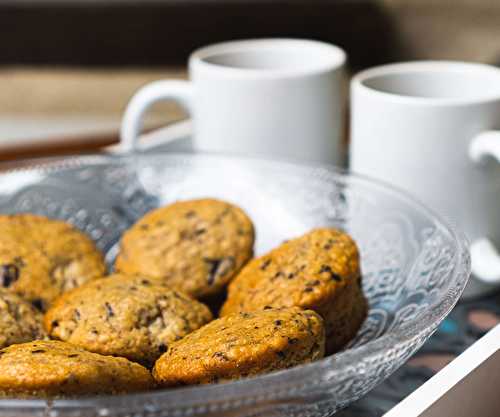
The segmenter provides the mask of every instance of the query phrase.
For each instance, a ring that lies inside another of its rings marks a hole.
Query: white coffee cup
[[[388,181],[413,193],[437,211],[448,217],[466,232],[471,240],[473,278],[465,292],[466,296],[480,295],[500,286],[500,257],[496,249],[500,243],[500,132],[494,129],[500,129],[500,69],[482,64],[441,61],[425,61],[388,65],[363,71],[354,77],[351,83],[351,102],[352,100],[350,166],[353,171]]]
[[[194,147],[196,151],[234,153],[271,156],[342,164],[344,157],[342,145],[344,101],[342,81],[346,54],[339,48],[330,44],[309,40],[287,39],[262,39],[229,42],[206,47],[194,52],[189,59],[189,69],[190,81],[163,80],[154,82],[140,89],[132,99],[127,107],[122,124],[122,148],[127,151],[133,150],[140,131],[142,115],[153,103],[162,100],[173,100],[185,107],[192,117],[194,133]]]

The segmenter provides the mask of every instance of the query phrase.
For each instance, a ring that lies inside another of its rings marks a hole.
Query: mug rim
[[[257,38],[255,39],[250,39],[230,41],[205,46],[194,51],[189,58],[189,69],[191,70],[196,67],[205,71],[213,73],[218,73],[228,77],[258,79],[270,79],[298,77],[318,74],[341,69],[345,64],[347,60],[347,54],[342,48],[330,43],[310,39],[292,38]],[[256,50],[261,50],[265,48],[274,48],[277,46],[286,46],[290,47],[314,49],[319,51],[325,55],[329,55],[328,59],[324,62],[310,64],[305,67],[264,69],[234,67],[216,64],[207,61],[208,58],[217,54],[236,52],[242,52]]]
[[[370,68],[357,73],[351,80],[350,84],[351,88],[351,92],[358,91],[392,101],[405,104],[425,105],[430,106],[456,105],[458,106],[493,102],[500,100],[500,92],[485,94],[478,94],[471,97],[430,97],[402,94],[385,91],[368,86],[366,82],[379,76],[392,75],[398,75],[412,73],[429,73],[438,70],[444,72],[455,73],[474,72],[480,74],[488,73],[498,76],[500,81],[500,68],[487,64],[476,62],[445,60],[422,60],[418,61],[412,61],[389,64]]]

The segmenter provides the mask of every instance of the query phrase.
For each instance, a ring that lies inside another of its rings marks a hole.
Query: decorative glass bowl
[[[213,197],[229,200],[243,207],[255,222],[257,232],[256,253],[261,254],[287,239],[301,234],[316,226],[330,226],[345,229],[357,241],[361,253],[364,290],[369,300],[369,315],[358,335],[344,351],[311,364],[254,378],[216,385],[188,387],[129,395],[47,401],[37,400],[0,400],[0,416],[158,416],[305,417],[328,416],[363,395],[387,377],[415,352],[436,329],[458,300],[470,274],[470,259],[465,237],[425,207],[400,191],[378,182],[324,166],[210,155],[187,155],[166,153],[122,156],[93,156],[34,162],[29,168],[1,173],[0,178],[0,213],[32,212],[66,220],[88,233],[105,253],[110,266],[116,254],[118,238],[136,219],[154,207],[182,199]]]

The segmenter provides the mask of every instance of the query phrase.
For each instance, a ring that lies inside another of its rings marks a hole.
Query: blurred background
[[[186,59],[191,51],[200,46],[224,40],[269,36],[313,38],[334,43],[346,49],[349,55],[349,71],[353,72],[366,67],[389,62],[412,59],[447,59],[476,61],[500,65],[500,4],[499,0],[0,0],[0,160],[39,154],[40,149],[51,138],[49,153],[83,152],[117,141],[121,114],[133,92],[142,85],[159,78],[184,78],[186,74]],[[162,126],[187,117],[175,105],[163,104],[156,106],[147,118],[147,128]]]

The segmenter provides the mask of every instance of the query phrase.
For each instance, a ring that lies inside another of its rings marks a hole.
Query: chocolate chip
[[[289,273],[287,277],[289,279],[293,279],[295,276],[295,274],[293,273]]]
[[[51,327],[54,328],[59,326],[59,322],[56,320],[55,320],[51,322]]]
[[[19,268],[14,264],[5,264],[0,266],[0,283],[3,287],[7,288],[9,287],[15,282],[19,279]]]
[[[168,346],[166,344],[162,343],[158,346],[158,349],[160,353],[164,353],[168,350]]]
[[[218,278],[227,274],[232,267],[233,267],[235,262],[234,257],[230,256],[225,258],[217,259],[219,258],[203,258],[204,262],[208,265],[208,272],[207,283],[212,286]]]
[[[324,244],[323,249],[328,250],[332,249],[333,245],[336,242],[332,239],[329,239],[325,245]]]
[[[270,306],[266,305],[266,307],[265,305],[263,309],[266,310],[272,309],[274,307]]]
[[[151,282],[148,280],[143,279],[142,281],[141,279],[141,284],[145,286],[147,286],[151,285]]]
[[[285,359],[286,358],[286,354],[282,351],[279,351],[275,353],[282,359]]]
[[[331,275],[331,279],[338,282],[341,282],[342,280],[341,276],[335,273],[332,273]]]
[[[106,313],[108,318],[113,317],[115,314],[111,306],[108,302],[105,302]]]
[[[39,299],[33,299],[31,302],[32,305],[39,310],[43,310],[43,304],[44,306],[43,300]]]
[[[304,292],[308,293],[313,291],[313,288],[311,287],[306,287],[304,290]]]
[[[260,265],[260,269],[264,271],[271,263],[271,259],[268,259],[266,260]]]
[[[320,270],[319,273],[325,273],[325,272],[329,274],[331,279],[335,281],[339,282],[342,280],[341,276],[335,273],[329,265],[322,265]]]
[[[224,361],[229,361],[229,358],[222,352],[215,352],[213,355],[214,358],[218,358]]]
[[[282,321],[280,320],[275,320],[275,322],[274,322],[276,326],[281,326],[282,325]]]
[[[320,273],[328,272],[331,273],[332,271],[331,267],[328,265],[322,265],[319,272]]]

